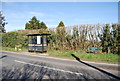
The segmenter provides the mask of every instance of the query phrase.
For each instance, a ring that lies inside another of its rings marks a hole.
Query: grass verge
[[[74,59],[75,58],[70,55],[73,54],[82,60],[90,61],[99,62],[116,63],[120,63],[120,59],[119,61],[120,57],[120,56],[116,54],[113,54],[109,53],[111,54],[105,53],[87,53],[86,51],[82,50],[76,50],[78,51],[72,50],[48,50],[48,52],[46,52],[50,55],[49,56],[55,57],[66,58],[70,59]],[[2,50],[11,51],[18,52],[26,52],[29,50],[26,48],[21,48],[21,50],[17,51],[14,50],[16,49],[7,47],[2,47]]]
[[[9,51],[18,52],[27,52],[29,50],[26,48],[21,48],[21,50],[15,50],[15,48],[3,47],[1,47],[1,50]]]
[[[120,63],[120,59],[119,61],[120,58],[119,55],[115,54],[111,54],[110,52],[110,54],[106,53],[86,53],[86,51],[82,50],[74,51],[76,50],[61,50],[63,51],[57,50],[48,50],[49,57],[50,56],[58,57],[67,58],[72,58],[70,59],[75,58],[70,55],[73,54],[82,60],[90,61],[101,62],[114,63]]]

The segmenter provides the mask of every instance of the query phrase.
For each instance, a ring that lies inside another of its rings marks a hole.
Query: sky
[[[2,7],[3,15],[4,15],[6,20],[8,23],[5,28],[7,32],[12,31],[21,30],[25,29],[25,23],[26,23],[34,16],[36,16],[38,20],[40,20],[41,23],[42,21],[46,24],[48,28],[53,28],[57,27],[60,21],[63,21],[65,25],[65,26],[69,26],[85,24],[96,24],[101,23],[99,24],[113,23],[117,23],[118,21],[118,2],[2,2]],[[0,4],[1,6],[1,2]]]

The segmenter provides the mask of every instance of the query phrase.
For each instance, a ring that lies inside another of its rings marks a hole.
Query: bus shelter
[[[38,34],[30,34],[26,35],[28,36],[28,51],[31,52],[47,52],[47,44],[48,46],[47,37],[47,36],[52,34],[47,33],[40,33]]]

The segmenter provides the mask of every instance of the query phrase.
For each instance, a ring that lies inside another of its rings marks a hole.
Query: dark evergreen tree
[[[26,22],[25,29],[38,29],[39,27],[39,20],[36,20],[38,19],[34,16],[35,17],[32,17],[30,21],[29,20],[27,24]]]
[[[25,25],[25,29],[30,29],[30,26],[29,25],[31,24],[27,23]]]
[[[56,27],[65,27],[65,26],[63,22],[64,21],[60,21],[59,25]]]
[[[110,29],[110,25],[108,24],[107,23],[103,29],[103,34],[101,35],[99,35],[100,41],[101,39],[102,52],[104,52],[108,53],[109,51],[109,49],[111,45],[111,40]]]
[[[119,33],[120,28],[119,30],[119,25],[117,24],[112,24],[112,27],[110,27],[107,23],[106,25],[103,29],[103,34],[101,35],[99,35],[101,42],[102,50],[103,52],[107,52],[108,54],[108,50],[109,51],[114,54],[119,54],[119,41],[120,43],[119,39],[120,35],[119,36],[120,31]]]
[[[59,41],[59,46],[60,44],[62,48],[65,48],[65,44],[66,40],[65,41],[66,35],[66,31],[64,23],[61,21],[60,22],[58,25],[56,31],[57,29],[57,33],[59,37],[58,36],[60,43]]]
[[[32,17],[30,21],[27,21],[29,22],[25,24],[25,29],[36,29],[47,28],[47,27],[44,22],[40,22],[35,16],[33,17]]]
[[[5,26],[7,23],[6,21],[5,23],[5,18],[0,10],[0,32],[5,33],[6,32],[5,27]]]
[[[57,33],[65,36],[66,31],[65,30],[65,26],[63,22],[61,20],[57,27]]]
[[[119,47],[119,33],[118,28],[119,28],[117,24],[113,24],[112,27],[112,29],[111,36],[112,34],[111,41],[112,39],[111,44],[111,53],[118,54],[119,50],[118,51]]]
[[[46,29],[47,27],[45,23],[43,22],[41,22],[40,25],[41,28]]]

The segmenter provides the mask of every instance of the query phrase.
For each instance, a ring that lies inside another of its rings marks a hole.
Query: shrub
[[[26,37],[25,34],[20,34],[17,32],[10,32],[2,34],[2,46],[6,47],[10,47],[13,48],[17,45],[19,45],[23,47],[26,47],[28,43],[27,35]]]

